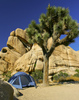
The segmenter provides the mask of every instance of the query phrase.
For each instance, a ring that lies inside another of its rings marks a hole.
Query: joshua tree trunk
[[[44,56],[44,63],[43,76],[43,84],[44,86],[48,86],[49,85],[48,78],[49,65],[49,56],[48,58],[45,54]]]

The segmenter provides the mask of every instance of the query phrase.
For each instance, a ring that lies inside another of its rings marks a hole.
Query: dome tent
[[[30,75],[23,72],[18,72],[12,76],[9,80],[8,82],[16,88],[22,89],[24,87],[31,86],[35,86],[36,88],[36,84],[32,76],[30,76]]]

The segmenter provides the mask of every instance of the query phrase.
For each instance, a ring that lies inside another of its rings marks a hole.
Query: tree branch
[[[62,44],[67,45],[68,45],[72,42],[74,42],[73,38],[71,38],[73,39],[69,38],[70,32],[67,32],[67,36],[64,38],[58,41],[57,40],[56,46],[58,46]]]
[[[61,44],[67,41],[68,41],[68,34],[67,36],[59,41],[59,44]]]

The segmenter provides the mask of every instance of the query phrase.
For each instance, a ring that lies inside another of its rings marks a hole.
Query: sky
[[[32,22],[30,21],[35,20],[38,24],[39,22],[39,18],[42,13],[46,13],[48,5],[49,4],[51,5],[49,6],[54,6],[58,7],[59,6],[67,8],[69,8],[70,14],[71,17],[79,23],[79,0],[0,0],[0,52],[2,48],[7,46],[7,42],[8,38],[10,35],[10,34],[12,31],[18,29],[16,28],[20,28],[24,30],[24,29],[29,27],[27,26]],[[76,51],[78,51],[79,49],[79,38],[78,36],[75,40],[75,43],[73,43],[70,45],[69,46]]]

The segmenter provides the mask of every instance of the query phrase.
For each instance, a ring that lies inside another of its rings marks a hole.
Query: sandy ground
[[[39,85],[36,89],[35,87],[27,88],[22,89],[24,90],[19,90],[23,95],[18,97],[19,100],[79,100],[79,84],[64,84],[62,85],[54,85],[46,87],[42,87],[42,85]]]

